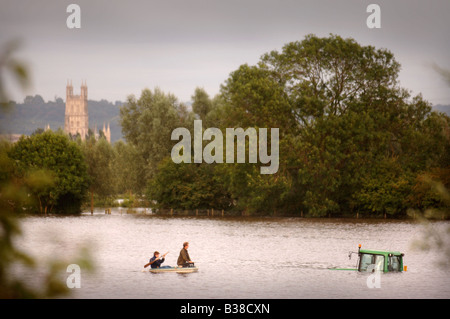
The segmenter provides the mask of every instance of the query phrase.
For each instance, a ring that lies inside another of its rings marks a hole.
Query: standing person
[[[183,244],[183,248],[181,249],[180,254],[177,261],[177,265],[183,267],[192,267],[194,266],[194,262],[192,261],[191,260],[188,252],[189,244],[188,242],[184,242]]]
[[[143,267],[147,267],[149,264],[151,267],[152,268],[160,268],[162,263],[165,261],[165,257],[167,254],[162,255],[162,259],[159,259],[160,254],[157,250],[156,252],[155,250],[154,255],[149,261],[150,262]]]

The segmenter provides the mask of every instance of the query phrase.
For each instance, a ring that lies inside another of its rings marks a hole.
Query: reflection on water
[[[439,256],[434,252],[423,252],[413,249],[412,241],[421,237],[422,225],[409,221],[283,218],[157,217],[149,214],[121,214],[119,210],[113,210],[111,215],[105,215],[103,210],[91,215],[60,217],[29,217],[22,220],[24,236],[18,245],[37,256],[72,256],[82,244],[91,247],[96,265],[96,273],[81,273],[81,289],[75,289],[73,297],[84,298],[450,298],[449,272],[434,265]],[[356,251],[359,243],[365,248],[404,251],[408,272],[402,273],[381,274],[381,288],[367,288],[367,274],[350,271],[328,270],[332,267],[352,268],[356,266],[357,256],[348,259],[348,251]],[[174,266],[184,241],[190,241],[189,253],[200,272],[187,274],[167,273],[152,274],[143,268],[155,250],[162,252],[169,251],[164,265]],[[437,222],[436,227],[447,226],[448,222]],[[34,275],[30,274],[30,281],[34,281]]]

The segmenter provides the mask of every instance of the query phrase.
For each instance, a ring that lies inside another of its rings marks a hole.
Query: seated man
[[[194,262],[190,260],[190,257],[187,250],[189,248],[189,244],[190,243],[186,242],[184,244],[183,242],[183,247],[180,252],[180,254],[177,261],[177,265],[180,267],[192,267],[194,266]]]

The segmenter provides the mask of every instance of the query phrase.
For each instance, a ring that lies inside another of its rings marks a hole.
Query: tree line
[[[449,116],[432,111],[431,104],[420,95],[412,96],[407,89],[401,87],[398,78],[400,66],[390,51],[362,45],[353,40],[334,35],[324,38],[308,35],[304,40],[286,44],[281,51],[274,51],[264,54],[256,65],[242,65],[230,74],[221,87],[220,93],[212,98],[201,87],[195,90],[191,112],[172,95],[157,90],[143,90],[140,97],[129,97],[120,114],[123,133],[128,142],[136,146],[145,163],[146,196],[154,202],[156,208],[194,209],[199,208],[233,209],[253,214],[289,214],[311,216],[385,216],[403,217],[409,209],[446,208],[445,203],[430,180],[448,188],[450,184],[450,143]],[[280,128],[279,171],[273,175],[260,175],[258,164],[174,164],[170,157],[173,142],[170,133],[177,127],[187,127],[192,132],[194,119],[201,119],[204,128],[215,127],[224,130],[228,127]]]
[[[0,142],[0,155],[2,159],[2,167],[0,171],[0,182],[13,181],[17,188],[28,195],[22,196],[20,201],[10,201],[10,208],[15,211],[37,212],[42,214],[61,213],[71,214],[80,212],[81,207],[85,205],[87,209],[93,209],[94,198],[102,203],[111,203],[111,197],[120,194],[132,194],[143,187],[139,184],[143,182],[139,177],[141,164],[136,156],[136,151],[133,145],[119,141],[111,145],[101,133],[100,138],[90,135],[84,141],[79,137],[71,138],[61,130],[55,132],[51,131],[36,130],[31,136],[22,136],[14,145],[4,141]]]
[[[13,145],[3,145],[1,151],[8,165],[2,167],[2,178],[10,176],[26,186],[31,195],[27,205],[41,212],[65,212],[78,211],[82,203],[93,204],[94,196],[105,198],[125,193],[141,195],[154,209],[218,209],[238,211],[249,214],[321,216],[381,216],[404,217],[410,208],[424,210],[430,208],[449,209],[433,185],[437,184],[448,188],[450,184],[450,118],[445,114],[433,112],[430,104],[421,95],[413,96],[398,81],[400,65],[389,50],[359,45],[355,40],[333,35],[324,38],[308,35],[304,40],[286,44],[281,50],[264,54],[256,65],[242,65],[225,80],[216,96],[210,97],[204,89],[197,88],[192,97],[192,109],[180,102],[174,95],[158,89],[144,89],[139,97],[129,96],[120,110],[120,123],[126,143],[121,141],[111,145],[102,139],[71,140],[60,132],[46,132],[23,138]],[[192,137],[195,119],[202,119],[203,128],[279,128],[279,171],[272,175],[260,175],[260,164],[242,163],[237,164],[173,163],[170,152],[176,141],[171,140],[171,132],[178,127],[189,128]]]

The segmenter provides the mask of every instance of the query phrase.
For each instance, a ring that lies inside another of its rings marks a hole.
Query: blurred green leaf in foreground
[[[8,156],[11,146],[8,142],[0,140],[0,299],[21,298],[45,298],[58,297],[69,294],[70,290],[67,286],[64,274],[69,263],[75,263],[84,269],[89,270],[93,268],[88,249],[83,248],[77,257],[68,260],[54,259],[43,264],[45,271],[36,271],[40,265],[35,259],[15,246],[17,238],[22,235],[20,224],[20,218],[21,204],[27,201],[30,186],[37,189],[44,189],[54,183],[54,177],[45,170],[36,170],[27,172],[23,178],[18,178],[14,172],[15,166],[13,160]],[[21,88],[26,88],[29,84],[29,77],[27,68],[13,57],[18,47],[18,42],[13,41],[0,48],[0,109],[9,107],[9,97],[5,84],[5,78],[12,79],[20,84]],[[39,285],[30,285],[20,274],[19,268],[39,277]]]

